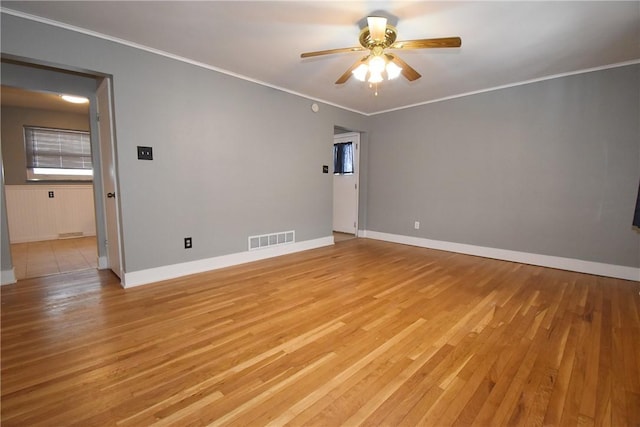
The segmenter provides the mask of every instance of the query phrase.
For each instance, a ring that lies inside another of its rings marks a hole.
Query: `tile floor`
[[[11,244],[11,250],[15,273],[18,280],[87,269],[97,268],[97,247],[96,236],[88,237],[23,243]]]

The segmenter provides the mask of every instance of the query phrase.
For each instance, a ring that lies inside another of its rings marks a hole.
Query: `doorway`
[[[120,253],[121,241],[119,229],[119,204],[114,203],[116,215],[116,228],[115,239],[110,242],[118,255],[118,261],[111,264],[107,252],[107,229],[113,222],[107,224],[105,206],[106,191],[104,190],[103,161],[99,139],[105,133],[98,122],[99,94],[97,90],[99,82],[110,81],[108,77],[33,64],[7,58],[2,58],[2,81],[4,85],[29,91],[44,92],[57,98],[63,93],[76,94],[90,99],[90,106],[87,115],[94,175],[93,180],[86,183],[91,191],[88,202],[84,199],[89,211],[94,227],[92,239],[91,250],[79,240],[74,239],[64,240],[66,247],[75,246],[76,254],[72,256],[59,256],[66,261],[75,257],[75,261],[64,263],[78,266],[79,258],[75,255],[79,255],[86,259],[91,268],[110,269],[115,265],[115,273],[121,277],[121,267]],[[20,278],[18,259],[12,260],[6,251],[3,255],[3,284],[14,283],[16,275]],[[108,97],[107,103],[102,102],[103,107],[107,105],[101,112],[108,129],[105,134],[109,136],[108,144],[110,153],[113,153],[111,93],[107,85]],[[16,183],[25,185],[26,149],[18,143],[21,159],[21,168],[23,176]],[[108,171],[114,188],[117,177],[113,157],[110,157]],[[5,154],[8,145],[3,140],[3,171],[11,160]],[[60,252],[60,248],[50,246],[44,250],[54,254],[55,262],[59,264],[56,252]],[[68,232],[62,232],[63,237],[78,237],[79,233],[74,227]],[[4,233],[2,240],[3,249],[10,247],[8,233]],[[3,194],[12,183],[5,177],[3,184]],[[3,204],[3,217],[7,217],[7,204]],[[43,189],[50,186],[36,185],[28,187]],[[58,235],[51,236],[47,240],[57,240]],[[69,210],[61,218],[69,219]],[[5,271],[7,265],[11,265],[11,270]],[[54,190],[54,197],[58,197],[58,191]],[[56,274],[54,270],[44,274]],[[13,281],[4,279],[13,276]],[[3,119],[3,131],[5,123]]]
[[[360,163],[360,134],[356,132],[334,133],[333,150],[333,228],[334,243],[352,239],[357,237],[358,223],[358,203]],[[335,132],[340,132],[337,128]]]
[[[94,199],[90,165],[90,135],[88,98],[85,103],[67,103],[57,94],[12,87],[3,85],[1,91],[3,158],[4,163],[6,206],[14,273],[17,280],[93,268],[97,268],[97,248]],[[46,175],[55,171],[61,175]],[[68,153],[62,150],[69,146]]]

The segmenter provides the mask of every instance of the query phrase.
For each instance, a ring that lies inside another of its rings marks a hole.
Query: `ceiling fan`
[[[397,31],[394,27],[388,24],[386,17],[368,16],[367,21],[367,26],[361,30],[359,37],[360,46],[302,53],[300,58],[306,58],[330,54],[363,51],[370,51],[367,55],[354,63],[335,83],[343,85],[352,75],[359,80],[367,81],[371,84],[376,84],[384,80],[383,75],[386,74],[388,80],[402,75],[411,82],[418,79],[422,76],[413,68],[397,56],[385,50],[390,49],[406,49],[441,48],[456,48],[461,46],[461,37],[436,38],[400,41],[396,41]]]

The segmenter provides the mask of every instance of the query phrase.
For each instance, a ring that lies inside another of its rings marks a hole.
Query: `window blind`
[[[24,128],[25,142],[25,148],[27,160],[27,168],[51,168],[74,169],[85,169],[92,170],[92,165],[89,132],[25,126]]]

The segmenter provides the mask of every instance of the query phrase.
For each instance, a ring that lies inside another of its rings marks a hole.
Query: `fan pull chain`
[[[370,83],[369,86],[369,87],[374,89],[374,96],[378,96],[378,83],[372,84],[374,83]]]

